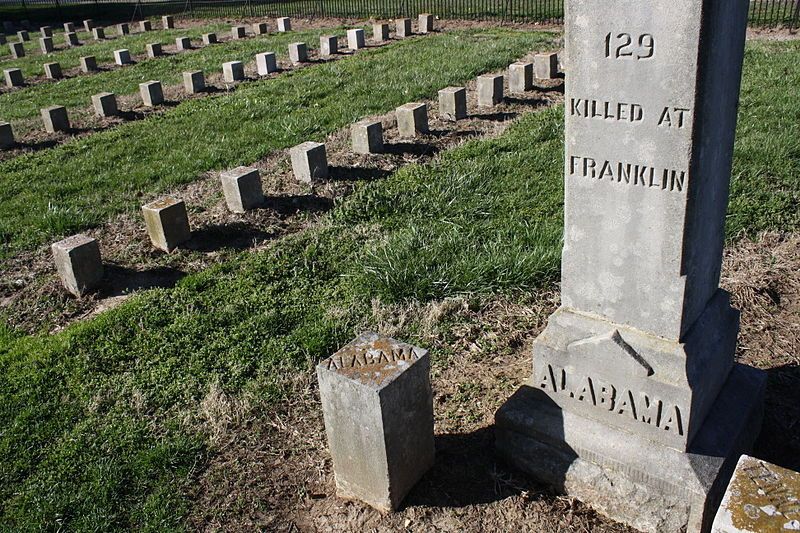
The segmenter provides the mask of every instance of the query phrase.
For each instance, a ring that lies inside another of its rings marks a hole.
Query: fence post
[[[794,33],[798,26],[798,22],[800,21],[800,0],[796,0],[796,4],[790,25],[789,29],[790,33]]]

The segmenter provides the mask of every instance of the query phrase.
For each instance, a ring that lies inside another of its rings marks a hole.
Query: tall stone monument
[[[565,126],[565,222],[562,264],[562,302],[533,348],[533,376],[496,414],[498,451],[511,463],[617,519],[645,531],[706,531],[740,452],[750,445],[759,431],[764,374],[734,362],[739,316],[719,282],[748,4],[747,0],[567,0],[565,9],[566,55],[570,67],[566,77]]]

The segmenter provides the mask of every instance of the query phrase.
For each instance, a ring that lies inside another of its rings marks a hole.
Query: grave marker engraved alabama
[[[562,302],[535,343],[532,379],[497,412],[497,449],[514,464],[618,519],[646,531],[706,530],[733,464],[757,433],[764,379],[760,372],[733,363],[739,316],[719,282],[747,12],[747,0],[567,0],[565,14],[567,72],[565,98],[565,224],[562,260]],[[609,482],[608,488],[596,481],[596,475]]]

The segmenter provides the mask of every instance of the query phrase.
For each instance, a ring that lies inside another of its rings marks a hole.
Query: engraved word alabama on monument
[[[732,469],[731,457],[757,435],[764,376],[734,362],[739,317],[719,283],[748,0],[566,0],[565,29],[567,64],[565,114],[565,223],[562,262],[562,303],[534,345],[533,378],[497,412],[497,449],[513,463],[579,497],[613,517],[646,531],[699,530],[707,526],[708,514]],[[602,491],[600,482],[585,477],[599,476],[613,488]]]

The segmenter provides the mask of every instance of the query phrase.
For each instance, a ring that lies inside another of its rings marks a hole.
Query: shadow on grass
[[[187,273],[171,267],[161,267],[140,271],[112,264],[106,264],[103,285],[96,293],[102,298],[119,296],[141,290],[156,288],[171,288]]]
[[[274,232],[266,232],[255,224],[244,222],[235,222],[223,224],[214,224],[206,226],[192,232],[192,238],[180,247],[184,249],[202,252],[212,252],[224,249],[242,250],[251,248],[257,243],[272,239],[278,235]]]
[[[384,145],[384,152],[389,154],[400,155],[408,155],[423,156],[427,155],[432,156],[439,152],[439,148],[429,143],[417,142],[398,142],[394,143],[388,143]]]
[[[299,212],[322,213],[329,211],[333,207],[334,201],[329,198],[311,194],[309,195],[295,195],[271,197],[267,197],[262,207],[271,209],[281,215],[292,215]]]
[[[365,168],[341,167],[331,166],[329,169],[329,176],[328,181],[369,181],[376,180],[388,177],[391,173],[390,171],[376,168]]]

